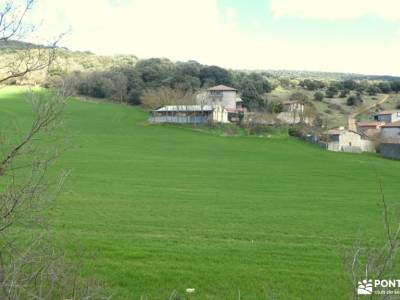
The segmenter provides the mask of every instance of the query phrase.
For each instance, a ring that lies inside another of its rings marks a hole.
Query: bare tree
[[[9,49],[0,62],[0,84],[13,79],[20,79],[29,74],[46,69],[51,65],[54,60],[56,55],[57,43],[61,37],[51,42],[46,45],[40,46],[29,43],[15,43],[28,37],[37,29],[33,25],[29,25],[24,22],[26,16],[33,7],[35,0],[26,0],[24,4],[19,5],[14,1],[7,1],[3,4],[0,4],[0,45]]]
[[[49,170],[64,148],[63,138],[58,129],[62,123],[62,114],[69,94],[68,83],[58,85],[62,87],[57,91],[42,93],[30,93],[27,97],[32,105],[32,121],[30,126],[20,131],[5,130],[0,136],[0,285],[0,299],[76,299],[105,298],[95,294],[96,285],[82,279],[78,271],[65,261],[65,256],[54,247],[50,232],[47,227],[44,211],[60,192],[65,178],[65,171],[56,177],[50,175]],[[20,78],[33,72],[48,68],[54,60],[56,47],[54,43],[46,47],[24,44],[24,48],[11,53],[12,59],[5,63],[0,63],[0,83],[4,83],[13,78]],[[35,0],[27,0],[24,5],[18,6],[11,0],[0,6],[0,43],[11,43],[23,39],[35,29],[24,23],[25,16],[32,8]]]
[[[141,102],[146,108],[153,109],[163,106],[168,105],[191,105],[196,104],[195,94],[194,96],[191,92],[179,89],[173,89],[166,87],[156,89],[147,89],[141,98]]]

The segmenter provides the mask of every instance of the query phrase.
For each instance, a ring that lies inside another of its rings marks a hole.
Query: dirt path
[[[356,131],[356,117],[361,114],[366,112],[385,102],[386,102],[389,97],[389,95],[385,95],[382,97],[383,98],[372,104],[365,107],[363,107],[359,110],[349,115],[348,122],[348,126],[350,130]]]

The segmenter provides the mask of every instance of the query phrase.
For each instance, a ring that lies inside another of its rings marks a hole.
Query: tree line
[[[149,90],[170,89],[180,91],[185,94],[191,93],[194,94],[200,90],[213,86],[222,84],[236,88],[240,91],[245,106],[250,108],[266,106],[266,94],[272,91],[274,87],[267,76],[263,74],[252,72],[244,72],[228,70],[217,66],[211,66],[203,65],[195,61],[181,62],[173,62],[167,59],[159,58],[152,58],[140,60],[135,65],[123,65],[115,66],[106,70],[100,70],[87,72],[77,71],[61,76],[72,85],[78,94],[98,98],[107,98],[117,102],[127,103],[135,105],[142,104],[143,98]],[[57,76],[51,76],[48,85],[52,85],[60,76],[58,73]]]

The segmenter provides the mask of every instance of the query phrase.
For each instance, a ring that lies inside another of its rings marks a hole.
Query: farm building
[[[379,147],[379,151],[382,156],[395,159],[400,159],[400,121],[395,122],[387,124],[382,126],[381,135],[381,143]]]
[[[374,144],[363,135],[354,131],[349,130],[342,128],[332,129],[327,131],[324,136],[324,142],[323,144],[326,149],[332,151],[355,152],[375,152],[375,148]]]
[[[218,105],[176,105],[174,106],[165,106],[158,109],[152,111],[150,117],[149,121],[155,123],[188,123],[197,124],[213,122],[220,123],[228,123],[228,111],[224,108]]]
[[[150,122],[159,123],[196,123],[196,124],[212,122],[217,123],[239,122],[241,115],[243,115],[245,111],[242,107],[242,101],[239,97],[236,89],[222,85],[220,85],[208,89],[207,91],[197,95],[196,99],[197,105],[171,105],[162,107],[152,111],[149,120]]]
[[[390,123],[382,126],[381,135],[381,139],[384,140],[393,140],[400,141],[400,121],[398,121],[396,122]]]
[[[197,96],[197,100],[198,104],[220,105],[220,106],[230,110],[242,109],[242,99],[239,97],[237,89],[223,85],[219,85],[214,87],[207,89],[207,91],[202,93]]]
[[[386,124],[385,123],[380,121],[365,121],[361,122],[357,122],[356,125],[356,130],[357,132],[368,136],[371,137],[375,136],[380,133],[381,129],[382,126]]]
[[[377,121],[388,123],[393,123],[399,121],[400,121],[400,110],[392,110],[390,111],[383,111],[376,114],[375,113],[374,119]]]

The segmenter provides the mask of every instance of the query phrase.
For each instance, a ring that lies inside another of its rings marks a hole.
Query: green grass
[[[67,251],[83,248],[88,252],[83,258],[95,258],[85,268],[85,273],[106,281],[115,299],[138,299],[145,294],[151,299],[165,299],[174,289],[182,293],[189,287],[196,288],[196,293],[189,299],[236,299],[239,288],[243,299],[263,299],[272,291],[282,299],[346,299],[352,291],[342,267],[343,245],[350,245],[357,239],[368,240],[381,238],[383,233],[377,179],[374,167],[382,178],[388,203],[392,208],[399,199],[398,187],[400,163],[369,154],[351,154],[327,152],[315,146],[291,138],[225,137],[182,127],[149,125],[145,122],[147,115],[137,108],[103,103],[72,101],[68,105],[65,126],[75,145],[60,160],[59,165],[71,171],[65,190],[56,205],[52,221],[57,238],[65,243]],[[0,114],[2,127],[12,121],[24,127],[29,119],[30,109],[17,89],[7,88],[0,91]]]

